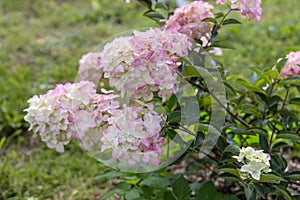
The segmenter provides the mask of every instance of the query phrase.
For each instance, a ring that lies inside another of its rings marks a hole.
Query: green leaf
[[[293,200],[293,198],[290,193],[287,189],[279,186],[273,185],[276,189],[276,191],[280,193],[283,197],[285,197],[286,200]]]
[[[174,109],[176,107],[178,100],[175,94],[172,94],[169,98],[166,104],[169,110],[170,111]]]
[[[105,179],[109,180],[114,178],[119,177],[123,175],[123,173],[118,171],[110,171],[103,174],[99,175],[97,175],[94,179],[94,180]]]
[[[265,136],[261,135],[259,135],[259,141],[260,145],[265,152],[268,152],[268,147],[269,147],[267,138]]]
[[[224,150],[224,152],[229,152],[233,154],[238,154],[240,152],[240,148],[238,146],[231,144],[227,146]]]
[[[256,195],[255,188],[253,184],[249,184],[245,183],[244,186],[244,190],[246,199],[249,200],[256,200]]]
[[[290,100],[289,103],[296,104],[300,104],[300,98],[294,98]]]
[[[258,194],[264,199],[266,199],[266,194],[269,193],[265,190],[267,189],[265,185],[258,183],[253,183],[254,186],[257,193]]]
[[[143,5],[149,8],[150,10],[152,6],[152,1],[150,0],[138,0],[138,2],[139,2]]]
[[[261,179],[256,182],[260,182],[273,183],[279,184],[277,183],[280,183],[281,181],[285,182],[287,181],[283,178],[274,174],[261,174],[260,178]]]
[[[123,181],[119,183],[118,184],[118,188],[124,190],[122,191],[127,191],[131,189],[131,184],[128,183],[124,181]]]
[[[160,177],[149,177],[147,178],[141,182],[141,185],[150,186],[148,187],[163,189],[167,189],[167,188],[170,184],[170,183],[167,179]]]
[[[159,2],[155,4],[155,9],[159,9],[159,8],[163,9],[167,11],[169,11],[169,6],[167,4],[162,2]]]
[[[173,192],[169,191],[166,191],[164,194],[164,199],[167,200],[177,200]]]
[[[214,41],[212,45],[209,47],[218,47],[223,48],[234,49],[234,47],[231,43],[224,41]]]
[[[129,200],[139,199],[140,197],[140,191],[137,189],[133,189],[127,192],[125,192],[125,198]]]
[[[156,21],[161,21],[159,20],[164,19],[164,16],[158,12],[156,11],[151,10],[146,12],[145,11],[144,16],[145,16],[150,18]]]
[[[241,24],[241,22],[235,19],[231,18],[224,20],[223,25],[237,24]]]
[[[196,137],[194,141],[194,146],[196,147],[203,143],[205,136],[203,132],[202,131],[198,131]]]
[[[223,179],[237,182],[241,180],[240,179],[239,176],[237,176],[227,172],[221,174],[220,173],[219,178],[223,178]]]
[[[180,177],[175,180],[174,181],[172,185],[173,192],[177,198],[179,200],[189,200],[190,198],[191,193],[191,189],[187,180],[181,175]]]
[[[247,132],[253,133],[267,137],[268,136],[268,132],[264,129],[260,127],[254,127],[246,129]]]
[[[285,86],[292,85],[300,85],[300,77],[289,77],[284,79],[280,81],[279,80],[279,85]]]
[[[276,69],[280,72],[285,65],[288,59],[286,58],[282,59],[276,64]]]
[[[111,190],[103,195],[100,199],[101,200],[105,200],[109,198],[115,194],[122,195],[124,194],[124,191],[120,189],[116,188],[116,189]]]
[[[224,16],[224,13],[220,12],[216,13],[214,15],[216,19],[220,18]]]
[[[228,83],[227,82],[223,82],[224,86],[225,84],[225,88],[228,92],[229,91],[235,95],[237,95],[237,93],[235,89]]]
[[[217,20],[214,18],[206,18],[201,21],[210,22],[211,22],[215,24],[217,24]]]
[[[185,66],[183,70],[183,74],[185,78],[198,77],[200,76],[200,73],[199,72],[194,66],[190,65],[189,66]]]
[[[181,122],[181,112],[179,111],[174,111],[173,113],[172,111],[168,117],[167,121],[170,123],[177,123]]]
[[[293,171],[291,172],[287,172],[287,173],[284,177],[288,179],[291,179],[296,181],[300,181],[300,171]]]
[[[228,195],[217,192],[215,187],[211,180],[205,183],[199,188],[201,189],[196,190],[196,200],[238,200],[238,198],[233,195]]]
[[[298,141],[300,141],[300,136],[292,133],[281,133],[277,135],[276,139],[281,138],[290,139]]]
[[[220,170],[224,172],[229,173],[236,176],[237,177],[241,176],[239,174],[239,170],[238,169],[230,168],[221,168]]]
[[[174,129],[167,129],[167,133],[170,139],[174,142],[182,146],[186,145],[185,144],[180,135],[178,134],[177,133]]]

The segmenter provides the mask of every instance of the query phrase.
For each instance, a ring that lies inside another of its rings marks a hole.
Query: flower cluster
[[[89,81],[94,83],[97,84],[97,83],[101,78],[102,74],[101,61],[101,53],[96,52],[94,53],[90,53],[83,55],[79,62],[79,71],[78,69],[79,79],[82,80]]]
[[[121,92],[122,97],[126,95],[133,98],[138,99],[142,98],[146,101],[150,101],[153,97],[153,92],[158,92],[158,95],[162,97],[164,102],[168,96],[177,91],[176,84],[177,71],[179,58],[188,55],[188,50],[191,46],[187,36],[177,32],[175,33],[164,30],[156,29],[150,29],[144,32],[134,31],[134,36],[116,38],[105,46],[101,54],[101,63],[104,74],[103,77],[108,79],[110,86]]]
[[[112,149],[112,158],[122,160],[127,160],[130,165],[140,162],[151,163],[156,167],[160,162],[159,157],[163,151],[164,138],[160,137],[161,123],[162,119],[159,115],[150,110],[154,106],[148,106],[147,108],[139,107],[130,107],[125,105],[122,109],[119,102],[115,100],[118,95],[108,94],[105,95],[96,93],[95,86],[92,82],[82,81],[77,83],[68,83],[64,85],[58,85],[52,90],[43,95],[35,96],[27,101],[30,103],[29,108],[25,109],[26,113],[25,119],[30,125],[30,129],[44,141],[49,148],[53,148],[60,152],[64,152],[64,146],[69,143],[72,138],[83,140],[87,132],[102,126],[104,127],[103,135],[100,139],[102,144],[101,149],[101,153],[107,149]],[[101,137],[100,133],[96,133],[95,137]]]
[[[195,1],[174,10],[174,14],[167,20],[165,24],[164,29],[168,30],[177,31],[185,34],[192,38],[197,39],[201,39],[201,37],[206,36],[211,30],[213,26],[213,23],[204,21],[204,19],[209,18],[213,18],[214,16],[212,12],[210,10],[214,8],[210,3],[204,2],[200,0],[201,1]]]
[[[33,130],[35,134],[39,133],[41,140],[45,142],[49,148],[54,148],[59,152],[64,152],[64,145],[68,144],[72,136],[79,138],[81,138],[83,133],[88,129],[96,126],[96,116],[93,109],[91,106],[96,94],[95,85],[86,81],[82,81],[74,84],[69,83],[62,85],[57,85],[54,90],[50,90],[46,94],[38,96],[36,95],[28,100],[30,107],[24,110],[28,113],[27,114],[24,119],[30,124],[29,130]]]
[[[251,20],[255,19],[256,21],[260,21],[262,12],[261,4],[261,0],[216,0],[216,3],[219,4],[223,4],[226,2],[230,2],[231,4],[231,9],[238,10],[241,14],[242,16],[247,17]]]
[[[262,172],[266,173],[271,171],[270,166],[270,155],[262,152],[264,151],[262,150],[256,150],[252,147],[248,147],[244,148],[244,146],[240,151],[239,156],[232,156],[235,158],[240,162],[243,164],[240,171],[243,173],[241,177],[244,178],[248,178],[249,173],[253,179],[260,180],[260,176]]]
[[[101,152],[103,152],[108,149],[108,150],[112,150],[112,157],[117,160],[127,160],[131,166],[139,162],[150,163],[155,166],[158,166],[160,162],[159,156],[163,153],[163,149],[162,144],[164,144],[164,138],[159,135],[161,128],[160,123],[162,119],[158,114],[152,113],[148,110],[146,110],[142,107],[129,107],[125,105],[124,106],[123,110],[117,109],[113,111],[111,116],[108,121],[109,127],[103,131],[103,136],[101,139],[102,144],[101,148]]]
[[[296,51],[298,52],[290,52],[286,57],[287,60],[285,65],[284,68],[280,74],[281,77],[288,76],[300,76],[300,51]],[[279,62],[281,59],[278,60],[278,61]]]

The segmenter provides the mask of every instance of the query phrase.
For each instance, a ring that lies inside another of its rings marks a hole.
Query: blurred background
[[[96,162],[94,158],[84,151],[75,143],[68,146],[64,154],[59,154],[34,140],[31,133],[27,131],[28,125],[23,121],[24,114],[23,110],[28,106],[26,100],[35,94],[42,94],[51,89],[58,83],[74,82],[77,73],[78,63],[82,55],[87,53],[103,41],[117,33],[131,29],[146,27],[157,27],[159,26],[141,14],[147,10],[133,0],[130,4],[122,3],[117,0],[92,0],[88,1],[56,0],[45,1],[39,0],[0,0],[0,199],[97,199],[108,190],[111,184],[97,179],[95,176],[108,169]],[[278,59],[291,51],[300,50],[300,0],[263,0],[263,13],[261,22],[257,23],[241,19],[243,25],[231,25],[223,28],[219,37],[233,43],[235,50],[223,50],[223,56],[215,58],[221,62],[230,74],[246,77],[252,77],[249,67],[272,68]]]

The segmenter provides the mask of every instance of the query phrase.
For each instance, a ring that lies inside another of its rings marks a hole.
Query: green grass
[[[142,14],[143,7],[106,0],[96,1],[53,1],[0,1],[0,85],[0,183],[0,199],[24,199],[32,197],[38,199],[96,199],[108,189],[109,183],[93,182],[93,178],[105,169],[97,165],[95,159],[75,145],[71,145],[64,154],[57,154],[55,150],[47,149],[44,144],[40,146],[29,146],[27,142],[30,133],[22,133],[29,127],[23,120],[24,114],[22,110],[28,106],[26,102],[28,98],[35,94],[42,94],[47,90],[53,88],[56,83],[74,82],[77,72],[78,62],[82,55],[87,53],[103,41],[114,34],[133,28],[154,25],[150,20],[144,21]],[[134,12],[126,12],[132,8]]]
[[[26,100],[34,94],[41,94],[58,83],[63,83],[75,80],[79,60],[83,54],[87,53],[103,41],[114,34],[130,29],[142,27],[155,26],[156,24],[142,16],[144,8],[137,4],[127,4],[121,3],[116,0],[66,1],[59,0],[43,1],[26,0],[22,1],[12,0],[14,1],[0,1],[0,134],[0,185],[0,199],[25,199],[31,197],[38,199],[92,199],[98,197],[109,188],[109,184],[94,181],[93,177],[105,169],[96,164],[96,160],[91,157],[74,144],[69,147],[64,154],[59,154],[43,145],[39,146],[31,145],[27,141],[28,137],[23,134],[28,127],[23,120],[24,114],[22,110],[27,107]],[[291,50],[300,50],[300,14],[298,10],[300,3],[296,0],[283,1],[279,0],[265,0],[263,4],[264,12],[260,23],[244,21],[242,25],[228,26],[220,34],[223,39],[233,42],[237,50],[224,50],[224,56],[219,59],[231,74],[242,74],[248,78],[250,74],[249,67],[254,66],[269,68],[273,66],[278,58],[283,56]],[[5,146],[1,146],[1,139],[6,138]]]
[[[53,150],[47,149],[44,147],[26,148],[28,147],[16,148],[16,149],[12,146],[2,155],[0,165],[1,176],[0,177],[0,199],[24,199],[28,198],[45,199],[95,199],[107,191],[109,184],[93,180],[94,177],[101,172],[105,168],[95,163],[95,159],[75,145],[71,145],[71,148],[68,148],[66,152],[62,154],[57,153]]]
[[[271,69],[276,63],[278,58],[284,57],[288,53],[291,51],[296,51],[300,50],[300,25],[299,21],[300,15],[298,11],[300,7],[300,2],[296,0],[283,1],[279,0],[263,0],[262,2],[263,14],[260,22],[250,21],[240,18],[242,25],[231,25],[227,27],[224,27],[220,34],[222,39],[226,40],[233,43],[235,50],[224,50],[224,56],[219,59],[227,70],[232,74],[239,74],[245,77],[251,77],[250,67],[259,67],[265,69]]]

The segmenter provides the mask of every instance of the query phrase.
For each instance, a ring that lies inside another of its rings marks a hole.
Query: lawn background
[[[100,43],[115,34],[130,29],[153,26],[158,26],[153,22],[142,16],[144,8],[136,3],[129,4],[121,3],[116,0],[65,1],[61,0],[44,1],[40,0],[0,0],[0,160],[0,199],[60,199],[96,199],[109,189],[112,184],[93,179],[96,175],[108,169],[98,164],[94,158],[80,148],[78,144],[72,143],[66,150],[65,154],[59,154],[32,139],[27,131],[28,126],[23,120],[24,114],[23,110],[27,105],[26,100],[34,94],[41,94],[52,88],[58,83],[63,83],[75,80],[78,67],[78,62],[82,55],[89,52]],[[229,74],[233,74],[251,78],[250,67],[259,67],[267,70],[274,65],[279,57],[285,56],[288,52],[300,50],[300,0],[263,0],[263,13],[261,22],[257,23],[241,20],[243,24],[228,26],[221,31],[221,38],[232,42],[236,50],[223,50],[224,56],[216,59],[223,63]]]

